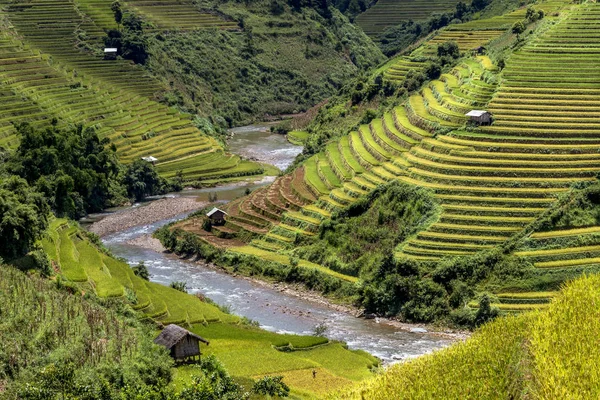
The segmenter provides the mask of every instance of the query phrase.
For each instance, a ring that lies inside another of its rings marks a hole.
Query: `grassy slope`
[[[589,276],[570,283],[545,311],[522,314],[516,317],[506,317],[484,326],[470,340],[425,357],[392,367],[381,376],[350,391],[344,392],[331,397],[337,399],[502,399],[510,398],[579,399],[597,398],[600,394],[600,371],[596,367],[600,361],[600,354],[596,348],[597,338],[600,332],[600,276]]]
[[[360,71],[376,65],[385,58],[365,34],[334,9],[332,20],[326,21],[310,8],[292,11],[288,5],[283,6],[281,14],[273,14],[268,1],[256,1],[247,6],[234,2],[226,2],[217,6],[220,11],[243,21],[243,32],[198,30],[193,32],[179,32],[164,34],[150,41],[151,58],[148,65],[151,72],[160,79],[171,84],[174,90],[165,96],[167,100],[199,114],[226,119],[229,124],[238,125],[270,115],[303,111],[335,93],[345,81]]]
[[[47,236],[42,242],[43,247],[66,278],[68,271],[76,270],[79,284],[83,290],[94,290],[101,297],[122,295],[125,300],[137,299],[132,306],[147,316],[163,323],[176,323],[188,326],[211,342],[210,346],[202,349],[207,354],[215,354],[224,364],[232,375],[245,379],[261,377],[267,374],[283,374],[296,396],[304,398],[338,388],[350,382],[364,379],[370,376],[369,368],[376,363],[374,358],[363,352],[346,350],[341,343],[330,343],[325,339],[317,337],[274,334],[242,323],[240,318],[223,312],[213,305],[203,302],[196,297],[158,284],[145,281],[134,275],[128,265],[99,251],[78,228],[65,220],[55,219],[52,223]],[[183,367],[176,371],[176,384],[189,379],[190,367]],[[312,369],[320,369],[318,385],[312,380],[305,379]],[[290,345],[294,348],[305,350],[288,352],[279,351],[273,347]],[[62,254],[69,254],[68,267]],[[334,362],[343,358],[343,363]]]

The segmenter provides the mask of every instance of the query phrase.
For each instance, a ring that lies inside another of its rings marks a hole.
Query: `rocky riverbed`
[[[89,231],[97,234],[102,237],[112,233],[123,231],[133,227],[150,224],[162,220],[168,219],[184,213],[200,209],[206,206],[206,202],[199,201],[194,197],[184,197],[182,196],[165,198],[153,201],[146,204],[108,214],[100,220],[94,223],[89,227]]]

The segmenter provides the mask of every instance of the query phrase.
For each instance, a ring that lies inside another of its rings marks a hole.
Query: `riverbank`
[[[93,223],[88,230],[102,237],[112,233],[119,232],[138,226],[150,224],[161,220],[168,219],[187,212],[198,210],[206,206],[208,203],[193,197],[170,197],[152,201],[145,204],[108,214],[98,221]]]
[[[381,324],[388,325],[402,331],[412,333],[425,333],[454,341],[459,341],[467,339],[471,332],[452,329],[440,326],[427,324],[406,323],[390,318],[384,318],[364,314],[363,310],[347,304],[337,304],[317,292],[308,290],[302,284],[290,284],[258,279],[232,272],[226,268],[201,260],[194,260],[187,258],[177,257],[181,260],[217,271],[223,271],[239,279],[243,279],[258,286],[267,288],[302,300],[307,301],[324,306],[332,310],[358,318],[372,319]],[[151,234],[146,234],[127,241],[127,244],[139,247],[159,253],[169,253],[158,240],[152,237]],[[285,309],[281,312],[293,314],[302,312],[289,309]]]

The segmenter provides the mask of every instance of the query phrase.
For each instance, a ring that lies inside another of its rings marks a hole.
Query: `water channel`
[[[186,281],[191,292],[200,292],[220,304],[229,306],[232,312],[259,322],[262,328],[272,331],[284,333],[311,334],[316,325],[323,324],[327,327],[326,335],[331,339],[345,341],[351,349],[362,349],[380,358],[385,362],[392,362],[421,355],[450,344],[450,340],[430,334],[404,331],[375,319],[367,320],[336,311],[326,305],[298,297],[241,277],[235,277],[209,267],[200,262],[182,260],[173,255],[162,253],[128,244],[130,240],[151,233],[159,227],[173,220],[186,217],[181,215],[173,219],[160,221],[149,225],[132,228],[103,238],[104,243],[115,255],[125,258],[132,265],[144,260],[148,267],[152,281],[167,285],[173,281]],[[251,150],[257,160],[270,161],[281,167],[286,168],[301,149],[288,143],[283,136],[260,132],[256,127],[237,131],[230,142],[231,150],[247,156]],[[247,187],[251,189],[269,183],[273,178],[246,185],[229,185],[216,188],[186,191],[179,195],[207,198],[208,193],[218,193],[219,200],[227,201],[243,194]],[[247,152],[240,151],[243,146]]]

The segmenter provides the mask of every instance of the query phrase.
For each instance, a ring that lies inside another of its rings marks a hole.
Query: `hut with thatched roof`
[[[186,360],[201,356],[200,346],[200,342],[209,345],[209,341],[175,324],[170,324],[164,328],[158,337],[154,341],[155,344],[161,345],[168,349],[172,357],[176,360]]]

